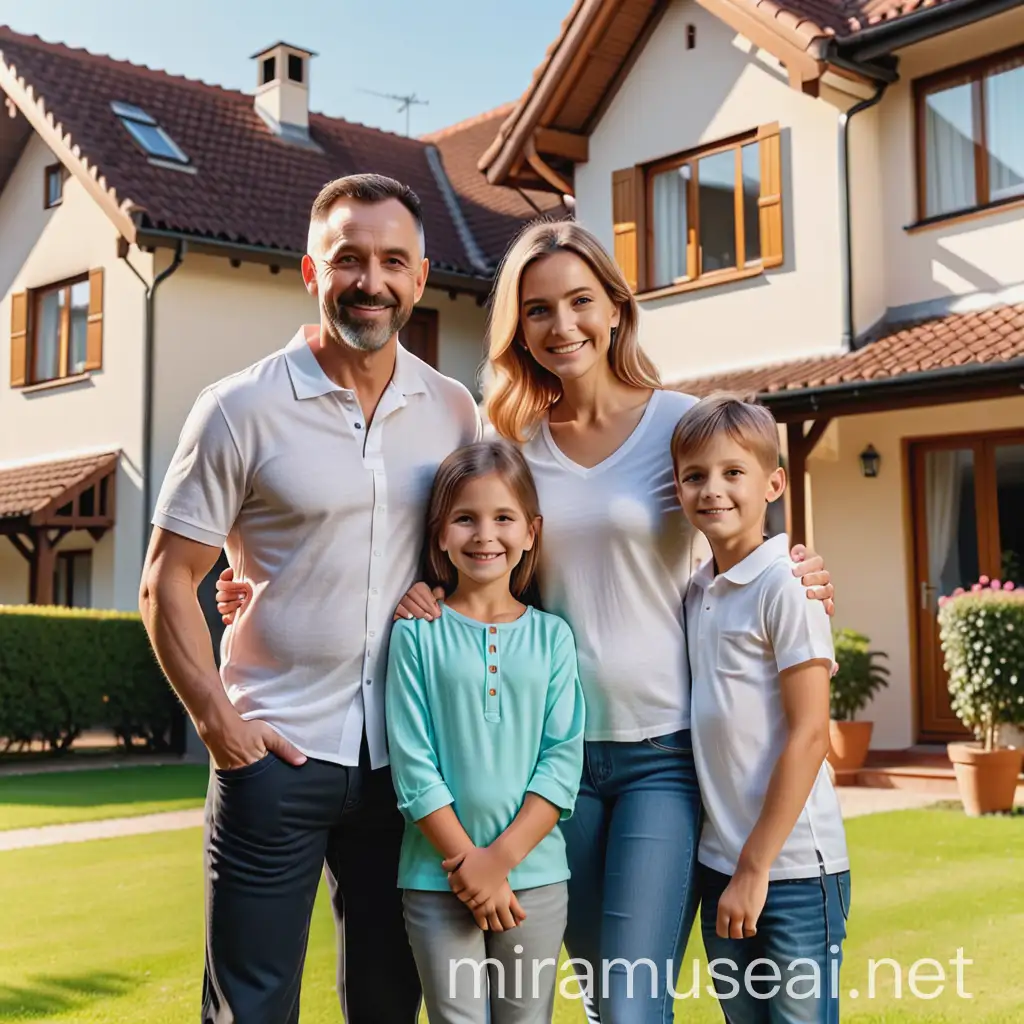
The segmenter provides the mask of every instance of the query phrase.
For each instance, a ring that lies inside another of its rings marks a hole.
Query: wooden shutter
[[[404,348],[417,356],[429,365],[436,368],[438,355],[438,314],[436,310],[416,306],[401,333],[400,341]]]
[[[614,230],[614,257],[632,291],[642,290],[646,285],[646,249],[644,176],[641,168],[634,167],[612,172],[612,211]]]
[[[89,286],[90,290],[87,329],[85,371],[99,370],[102,366],[103,310],[103,290],[104,272],[102,268],[89,271]]]
[[[28,292],[11,294],[10,369],[10,386],[21,387],[27,383],[28,375]]]
[[[762,262],[765,268],[780,266],[784,261],[783,241],[782,177],[780,135],[779,125],[775,124],[759,129],[758,136],[760,147],[760,171],[761,175],[759,204],[760,236]]]

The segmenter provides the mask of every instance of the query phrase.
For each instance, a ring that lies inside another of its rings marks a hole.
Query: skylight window
[[[110,106],[126,129],[147,155],[156,160],[185,165],[189,164],[189,158],[152,116],[140,108],[131,104],[115,100]]]

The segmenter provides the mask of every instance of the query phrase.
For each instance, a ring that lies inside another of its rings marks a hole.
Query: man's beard
[[[411,315],[411,307],[407,309],[383,295],[371,296],[358,289],[352,289],[339,297],[333,304],[323,302],[323,312],[332,333],[341,341],[360,352],[376,352],[385,346],[389,340],[405,326]],[[360,320],[350,314],[347,308],[351,306],[390,308],[392,314],[382,321],[370,322]]]

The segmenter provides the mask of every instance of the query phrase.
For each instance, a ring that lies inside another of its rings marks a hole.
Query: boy
[[[693,684],[691,722],[695,762],[706,814],[699,846],[702,930],[711,973],[728,1024],[839,1024],[838,973],[850,896],[849,866],[840,808],[824,762],[828,748],[829,686],[833,649],[828,618],[820,602],[808,601],[800,581],[792,575],[787,536],[764,539],[765,509],[784,492],[776,423],[767,409],[727,396],[712,396],[690,409],[673,432],[672,451],[680,500],[687,518],[707,539],[714,557],[694,574],[684,605]]]

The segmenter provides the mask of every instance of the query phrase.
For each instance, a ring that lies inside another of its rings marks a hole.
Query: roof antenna
[[[379,92],[367,89],[359,89],[358,91],[376,96],[393,100],[400,103],[398,110],[399,113],[405,112],[406,116],[406,135],[410,136],[410,114],[412,105],[428,105],[429,101],[419,99],[415,93],[404,95]]]

